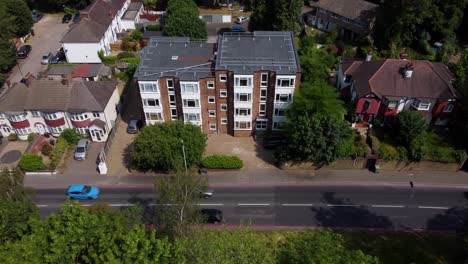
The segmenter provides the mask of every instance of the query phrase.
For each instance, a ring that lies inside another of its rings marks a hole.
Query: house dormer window
[[[344,79],[345,83],[350,83],[352,78],[351,75],[345,75],[345,81]]]
[[[13,122],[20,122],[26,120],[26,115],[25,113],[21,113],[21,114],[14,115],[10,115],[8,119]]]
[[[389,109],[393,109],[396,108],[396,107],[398,103],[397,101],[390,101],[388,104],[387,108]]]
[[[430,105],[432,104],[428,103],[420,102],[417,106],[417,110],[419,110],[426,111],[430,109]]]
[[[87,113],[81,113],[77,114],[72,114],[70,117],[72,121],[82,121],[88,119],[88,117]]]
[[[56,120],[62,117],[57,113],[55,112],[53,113],[44,113],[44,118],[48,120]]]

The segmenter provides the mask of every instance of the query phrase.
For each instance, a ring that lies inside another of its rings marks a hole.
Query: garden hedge
[[[19,162],[19,167],[23,170],[28,171],[41,170],[46,168],[45,163],[44,165],[42,156],[36,154],[26,153],[24,153]]]
[[[243,167],[243,162],[239,157],[233,156],[217,155],[213,155],[207,157],[202,160],[202,164],[205,168],[212,169],[239,169]]]

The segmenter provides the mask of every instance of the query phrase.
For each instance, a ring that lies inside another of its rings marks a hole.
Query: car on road
[[[86,159],[88,150],[90,145],[90,141],[87,139],[80,139],[75,149],[74,158],[76,160],[84,160]]]
[[[45,65],[49,64],[50,60],[51,60],[52,54],[51,52],[47,52],[43,54],[41,60],[41,64]]]
[[[34,23],[36,23],[43,18],[43,14],[39,12],[36,10],[32,10],[31,12]]]
[[[263,143],[263,147],[266,149],[273,149],[283,145],[287,144],[287,140],[285,137],[279,136],[275,136],[273,137],[269,137],[265,139]]]
[[[242,24],[248,22],[250,18],[248,17],[242,16],[240,16],[236,18],[235,23],[240,24]]]
[[[67,196],[73,199],[85,200],[86,199],[97,199],[99,196],[100,192],[99,188],[95,186],[85,185],[70,185],[68,188],[67,192]]]
[[[217,209],[202,209],[201,208],[200,213],[206,223],[218,224],[223,222],[223,212]]]
[[[131,119],[128,124],[126,132],[130,134],[134,134],[138,133],[139,129],[139,120],[135,119]]]
[[[28,57],[30,52],[31,52],[32,48],[30,45],[24,45],[20,47],[17,51],[17,56],[19,59],[23,59]]]
[[[203,199],[210,198],[213,196],[214,190],[212,189],[204,189],[206,190],[201,190],[199,191],[200,195],[200,197],[205,198]]]
[[[235,32],[240,33],[246,32],[247,31],[243,28],[238,26],[235,26],[231,28],[231,32]]]
[[[58,63],[66,60],[65,52],[64,52],[63,48],[60,48],[55,56],[51,59],[50,64],[58,64]]]
[[[62,19],[62,23],[69,23],[71,21],[72,17],[72,15],[70,14],[65,14]]]

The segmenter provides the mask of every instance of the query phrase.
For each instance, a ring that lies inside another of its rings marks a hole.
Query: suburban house
[[[356,102],[356,115],[355,119],[357,123],[371,123],[376,116],[383,116],[383,123],[392,123],[396,115],[403,110],[416,110],[433,124],[443,126],[447,125],[456,104],[457,94],[452,84],[454,78],[447,66],[442,63],[419,60],[412,61],[399,59],[388,59],[376,61],[359,61],[343,62],[339,68],[337,80],[337,87],[344,96]]]
[[[46,71],[42,76],[50,80],[56,80],[61,81],[64,75],[70,74],[73,79],[81,79],[85,81],[96,81],[102,77],[107,78],[111,78],[112,74],[112,69],[109,67],[99,63],[100,64],[80,64],[71,66],[55,66]]]
[[[141,3],[132,4],[130,0],[95,0],[93,3],[80,12],[79,20],[64,36],[61,41],[68,63],[102,63],[97,53],[102,50],[108,56],[111,50],[110,44],[117,42],[117,33],[136,28],[134,24],[138,22],[139,16],[143,9]],[[131,6],[132,9],[139,8],[138,11],[132,10],[127,12]]]
[[[200,126],[206,134],[225,133],[235,136],[246,136],[281,130],[284,121],[286,109],[292,102],[296,88],[300,85],[301,70],[294,42],[294,35],[290,32],[264,32],[259,31],[251,33],[225,33],[219,37],[217,45],[200,42],[193,42],[186,38],[152,38],[147,46],[140,53],[142,60],[135,74],[143,106],[144,120],[147,124],[180,119]]]
[[[303,15],[304,21],[307,25],[327,32],[335,28],[337,29],[339,34],[346,39],[352,40],[360,37],[367,36],[370,32],[375,22],[375,18],[378,5],[362,0],[313,0],[308,2],[312,10]]]
[[[73,80],[69,76],[61,81],[28,79],[23,83],[14,84],[0,99],[0,132],[4,136],[14,133],[18,135],[20,139],[27,139],[28,134],[33,133],[43,134],[49,133],[57,137],[65,128],[72,128],[82,134],[88,134],[93,141],[100,142],[105,142],[117,119],[117,107],[120,98],[117,88],[117,83],[113,81],[91,81]]]

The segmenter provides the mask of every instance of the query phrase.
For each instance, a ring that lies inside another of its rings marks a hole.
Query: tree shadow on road
[[[463,226],[464,222],[466,218],[466,208],[458,207],[453,207],[439,214],[428,220],[426,225],[427,229],[434,230],[445,230],[449,231],[460,230]]]
[[[365,206],[342,206],[345,205],[352,205],[352,203],[349,199],[337,198],[333,192],[328,192],[323,194],[322,202],[334,206],[315,208],[310,209],[315,213],[315,217],[318,224],[325,227],[330,227],[377,228],[385,228],[389,229],[395,227],[389,217],[378,215],[370,211]]]
[[[136,195],[132,195],[132,197],[128,199],[128,202],[137,206],[141,208],[135,212],[141,214],[137,217],[141,217],[141,223],[146,224],[153,224],[155,221],[154,216],[155,218],[155,208],[154,203],[155,203],[154,199],[150,198],[145,199],[137,196]]]

